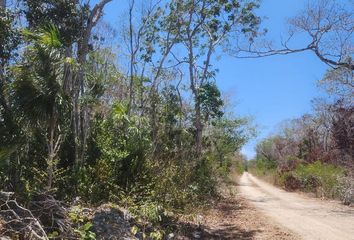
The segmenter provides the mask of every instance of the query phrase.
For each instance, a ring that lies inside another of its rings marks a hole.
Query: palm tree
[[[15,104],[29,125],[39,131],[44,138],[47,146],[46,147],[47,155],[46,160],[47,168],[46,172],[47,178],[47,188],[51,189],[52,187],[58,154],[59,150],[64,138],[66,121],[65,116],[69,108],[69,98],[63,89],[64,68],[64,64],[73,61],[64,57],[64,48],[59,35],[57,28],[52,25],[49,25],[35,32],[25,31],[24,35],[30,43],[26,50],[23,63],[16,66],[15,71],[14,92]]]

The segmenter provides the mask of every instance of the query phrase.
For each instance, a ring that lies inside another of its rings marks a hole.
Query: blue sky
[[[220,71],[218,76],[220,88],[224,91],[233,91],[233,100],[236,104],[234,111],[236,114],[253,116],[255,124],[258,125],[258,130],[259,134],[257,138],[249,142],[241,151],[249,158],[254,156],[254,147],[259,140],[267,136],[274,131],[277,125],[284,120],[292,118],[298,117],[305,113],[311,112],[311,100],[323,94],[320,89],[316,87],[317,80],[321,79],[327,68],[328,67],[310,52],[305,52],[283,56],[277,56],[255,59],[234,59],[230,57],[225,57],[218,63]],[[308,0],[263,0],[258,14],[268,17],[264,22],[265,27],[269,30],[268,37],[275,41],[286,34],[286,19],[296,15],[305,5]],[[295,44],[301,44],[304,39],[298,39]]]
[[[224,56],[213,65],[220,70],[217,76],[217,82],[222,91],[232,95],[231,102],[234,107],[234,111],[236,115],[247,116],[253,116],[254,122],[258,127],[259,134],[257,138],[249,142],[241,151],[249,158],[254,157],[254,147],[259,140],[267,136],[275,129],[278,124],[284,120],[300,116],[311,111],[311,100],[321,95],[321,91],[316,86],[316,81],[320,79],[328,67],[310,52],[306,52],[283,56],[274,56],[265,58],[253,59],[236,59],[228,56]],[[286,34],[286,19],[296,15],[304,6],[307,0],[263,0],[260,8],[258,12],[260,16],[265,16],[268,18],[264,21],[264,25],[269,31],[267,36],[275,41],[279,40],[281,36]],[[105,8],[105,13],[104,20],[115,26],[120,25],[119,18],[127,7],[126,0],[115,0]],[[304,39],[298,39],[294,44],[301,44]]]

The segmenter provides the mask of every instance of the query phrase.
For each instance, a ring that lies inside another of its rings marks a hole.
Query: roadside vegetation
[[[251,41],[250,36],[256,37],[260,20],[254,13],[259,4],[252,1],[171,1],[139,4],[129,0],[121,29],[114,29],[102,20],[103,10],[112,0],[102,0],[93,5],[88,1],[67,0],[51,1],[26,0],[14,5],[7,5],[5,1],[1,1],[0,12],[0,180],[0,234],[16,238],[96,239],[96,235],[112,230],[93,225],[102,213],[106,213],[108,220],[112,216],[112,229],[116,218],[121,220],[121,233],[117,230],[111,234],[134,236],[141,238],[161,239],[176,230],[175,225],[180,213],[193,214],[193,210],[206,204],[216,197],[218,184],[227,175],[241,148],[254,133],[247,117],[237,116],[228,110],[225,100],[216,83],[217,69],[213,69],[214,54],[235,33],[246,41]],[[114,43],[118,38],[120,42],[119,51]],[[110,215],[105,209],[111,209],[116,215]],[[131,216],[131,221],[125,219],[127,215]]]
[[[341,199],[346,204],[354,203],[354,137],[353,133],[354,119],[354,110],[351,102],[353,98],[341,98],[332,103],[326,103],[322,101],[317,101],[313,114],[304,115],[300,118],[287,121],[282,123],[279,127],[277,133],[261,141],[256,148],[256,158],[249,162],[249,170],[256,175],[261,176],[271,182],[281,186],[290,191],[300,190],[315,193],[316,197]]]
[[[265,45],[264,52],[257,55],[268,56],[274,54],[286,54],[299,51],[311,51],[330,67],[318,83],[319,90],[323,90],[325,97],[313,99],[313,112],[282,122],[275,133],[260,141],[256,147],[256,156],[249,164],[249,170],[255,174],[264,178],[291,191],[298,190],[315,193],[317,197],[332,198],[339,198],[346,204],[354,203],[354,100],[353,49],[353,31],[348,31],[347,26],[352,29],[353,10],[341,7],[338,1],[310,1],[305,10],[289,20],[289,29],[288,39],[282,43],[283,49],[276,50],[270,45]],[[292,40],[299,34],[306,34],[312,42],[303,48],[296,49],[290,47]]]

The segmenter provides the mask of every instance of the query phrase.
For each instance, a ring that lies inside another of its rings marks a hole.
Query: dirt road
[[[219,198],[212,200],[207,208],[198,210],[191,215],[197,214],[197,218],[186,215],[179,219],[178,228],[176,232],[176,240],[189,240],[193,239],[212,240],[299,240],[299,237],[287,229],[275,222],[270,217],[266,216],[248,201],[238,193],[236,180],[239,177],[233,173],[231,180],[219,189]]]
[[[344,206],[334,201],[323,201],[305,196],[297,193],[290,193],[275,187],[254,177],[248,173],[244,173],[240,179],[239,184],[239,188],[240,194],[252,203],[266,215],[284,227],[292,231],[303,239],[316,240],[314,239],[329,240],[354,240],[354,209],[349,207]]]

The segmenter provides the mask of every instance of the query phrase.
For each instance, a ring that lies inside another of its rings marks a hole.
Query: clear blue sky
[[[316,87],[317,80],[321,79],[327,68],[328,67],[310,52],[305,52],[296,54],[255,59],[233,59],[229,57],[223,59],[218,63],[220,70],[218,81],[220,87],[225,91],[230,91],[234,92],[235,112],[242,115],[251,115],[258,126],[259,136],[244,147],[242,151],[249,159],[254,156],[254,147],[258,141],[273,132],[277,125],[284,120],[300,116],[305,113],[311,112],[311,100],[316,97],[323,95],[322,91]],[[307,0],[263,0],[259,12],[261,16],[267,16],[268,19],[264,21],[266,27],[269,31],[268,36],[275,41],[280,39],[281,35],[285,36],[286,32],[286,19],[297,14],[306,4]],[[294,44],[300,44],[304,40],[300,39]]]
[[[321,95],[321,91],[316,86],[316,81],[322,77],[327,67],[311,53],[307,52],[284,56],[277,56],[255,59],[237,59],[227,56],[225,56],[213,65],[220,70],[217,76],[217,82],[222,91],[228,93],[232,93],[232,97],[231,102],[235,105],[234,112],[239,115],[253,116],[255,125],[258,125],[259,136],[244,147],[241,151],[249,158],[254,157],[254,148],[257,142],[271,133],[280,122],[284,120],[300,116],[311,111],[311,100]],[[258,12],[260,16],[266,16],[267,18],[264,22],[264,26],[269,30],[268,37],[276,41],[280,39],[281,34],[285,35],[286,31],[286,19],[292,17],[303,8],[307,0],[263,0],[260,8]],[[119,18],[127,7],[126,0],[115,0],[106,7],[104,19],[114,26],[120,25]],[[299,39],[297,43],[301,44],[302,39]]]

